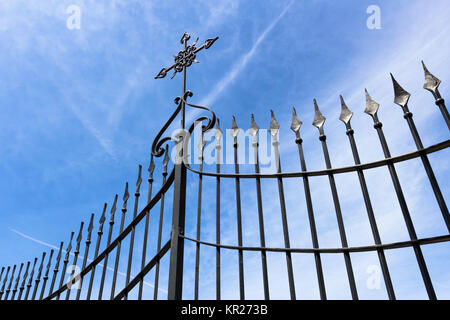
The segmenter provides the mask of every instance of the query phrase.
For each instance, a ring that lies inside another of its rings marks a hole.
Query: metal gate
[[[376,252],[389,300],[396,297],[385,254],[387,250],[410,247],[414,253],[429,299],[437,299],[422,250],[423,245],[450,241],[450,215],[427,154],[449,148],[450,140],[426,147],[422,143],[408,105],[409,95],[392,76],[396,104],[402,108],[417,150],[397,156],[392,156],[377,113],[379,106],[366,91],[366,113],[371,117],[385,158],[375,162],[361,163],[350,120],[353,114],[348,108],[341,95],[341,114],[339,119],[344,123],[355,165],[337,168],[332,167],[324,129],[325,119],[314,99],[315,115],[313,125],[318,128],[326,169],[313,171],[307,170],[300,128],[302,124],[293,108],[291,128],[293,132],[293,140],[297,146],[301,172],[283,172],[280,163],[278,132],[280,127],[272,111],[269,131],[275,159],[275,173],[260,173],[258,127],[252,115],[249,133],[252,138],[254,173],[241,173],[238,158],[238,141],[239,129],[234,118],[230,133],[233,140],[234,173],[221,173],[222,132],[213,110],[188,102],[193,93],[186,90],[186,68],[196,62],[196,55],[203,49],[209,49],[219,37],[208,39],[197,48],[197,40],[188,46],[189,35],[185,33],[180,41],[184,49],[178,53],[172,66],[162,69],[155,78],[164,78],[169,71],[182,74],[182,94],[175,99],[176,108],[153,142],[148,174],[148,190],[145,207],[139,211],[140,190],[143,179],[140,164],[135,191],[131,223],[124,225],[130,195],[127,182],[122,200],[120,225],[117,237],[112,238],[119,195],[114,196],[109,218],[106,217],[107,206],[105,202],[96,230],[97,236],[93,249],[94,213],[90,218],[87,229],[82,221],[75,241],[73,231],[66,246],[61,242],[55,258],[54,249],[31,261],[2,268],[0,272],[0,300],[67,299],[128,299],[131,290],[137,290],[136,299],[143,299],[144,277],[154,271],[153,298],[158,299],[161,260],[167,253],[169,261],[167,299],[182,299],[184,247],[186,241],[195,243],[194,299],[199,299],[199,282],[200,248],[208,246],[215,248],[215,266],[211,269],[215,274],[215,299],[221,299],[221,253],[225,250],[235,250],[238,255],[239,297],[245,300],[244,263],[243,252],[260,252],[264,298],[270,300],[267,259],[267,252],[278,252],[285,255],[290,298],[296,299],[292,253],[302,253],[314,255],[315,271],[321,299],[327,299],[327,295],[321,258],[322,254],[334,253],[344,256],[347,278],[352,298],[359,299],[351,258],[353,252]],[[394,164],[416,158],[420,158],[442,215],[443,221],[449,233],[427,238],[418,238]],[[410,240],[392,243],[382,243],[364,172],[376,167],[387,167],[395,192]],[[373,238],[373,245],[353,247],[348,244],[335,176],[344,173],[353,173],[357,175],[364,202]],[[341,245],[335,248],[320,248],[309,181],[316,176],[328,177]],[[303,183],[306,209],[311,236],[312,247],[305,248],[291,247],[285,199],[284,180],[293,178],[301,179]],[[261,182],[265,179],[276,180],[284,243],[284,247],[267,247],[266,243]],[[243,246],[242,209],[241,180],[255,181],[260,246]],[[237,234],[237,246],[221,242],[221,185],[224,179],[234,179]],[[215,243],[201,240],[200,224],[202,209],[202,177],[212,177],[215,181]],[[196,192],[187,186],[187,170],[198,177],[196,238],[185,236],[186,192]],[[440,81],[423,66],[425,74],[425,89],[431,92],[449,130],[450,118],[443,99],[438,90]],[[216,171],[208,172],[203,170],[204,133],[213,131],[215,139]],[[199,166],[194,168],[188,160],[188,144],[190,136],[199,124],[201,129]],[[157,214],[157,205],[159,209],[158,229],[155,253],[148,257],[148,241],[150,217]],[[164,210],[168,191],[173,192],[170,236],[163,240]],[[154,158],[162,158],[161,185],[158,191],[153,195],[155,164]],[[187,108],[196,108],[208,113],[197,118],[187,128],[185,112]],[[181,119],[181,129],[176,137],[166,136],[168,128],[179,115]],[[138,226],[144,227],[143,241],[137,244],[139,250],[135,248],[135,233]],[[140,265],[139,272],[131,272],[135,251],[139,251]],[[126,273],[119,272],[121,252],[126,262]],[[104,243],[105,223],[108,219],[108,228],[105,247],[101,249],[102,237]],[[118,273],[125,277],[124,286],[117,286]],[[170,141],[175,142],[172,160],[169,145]],[[110,282],[105,279],[107,270],[112,271]],[[168,168],[170,161],[174,166],[169,174]],[[75,268],[81,259],[81,269]],[[81,245],[84,238],[84,251]]]

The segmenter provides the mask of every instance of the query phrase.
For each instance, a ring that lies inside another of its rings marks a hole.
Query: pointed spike
[[[239,130],[239,129],[236,123],[235,117],[233,114],[232,119],[232,129],[230,131],[231,136],[235,138],[238,136]]]
[[[214,38],[210,38],[206,40],[205,39],[204,47],[205,49],[209,49],[219,37],[218,36]]]
[[[407,104],[410,97],[410,94],[400,86],[393,76],[391,72],[390,74],[393,84],[395,97],[394,99],[394,103],[402,107],[405,107]]]
[[[169,153],[168,146],[166,143],[165,152],[164,158],[163,160],[163,164],[166,169],[169,162]]]
[[[342,96],[343,95],[340,95],[341,105],[341,113],[339,119],[347,125],[348,124],[349,124],[351,119],[353,115],[353,113],[347,106]]]
[[[142,165],[139,164],[138,174],[138,178],[136,184],[136,192],[138,192],[141,184],[142,182],[142,176],[141,178],[142,170]]]
[[[272,109],[269,111],[271,112],[271,116],[269,128],[269,132],[270,132],[272,136],[276,136],[279,130],[280,126],[275,117],[275,115]]]
[[[114,201],[113,200],[113,205],[112,205],[110,213],[111,213],[111,217],[110,221],[112,222],[114,221],[114,217],[116,209],[117,202],[118,196],[119,195],[115,194]]]
[[[91,214],[90,222],[88,226],[88,238],[90,239],[91,234],[93,229],[94,219],[94,213]]]
[[[61,241],[59,250],[56,260],[55,265],[59,264],[60,258],[61,260],[62,251],[64,243]]]
[[[294,134],[295,133],[299,132],[300,128],[302,125],[302,121],[298,118],[295,107],[293,106],[292,110],[293,110],[292,118],[292,122],[290,127],[293,132],[294,130]]]
[[[81,222],[79,233],[76,240],[77,242],[78,245],[81,242],[82,238],[82,231],[84,224],[84,222]]]
[[[153,157],[153,155],[151,155],[151,158],[150,163],[148,168],[149,176],[152,177],[153,175],[153,173],[155,169],[155,165]]]
[[[72,242],[74,234],[74,232],[71,232],[71,235],[68,247],[66,249],[66,259],[68,258],[70,251],[72,247]]]
[[[126,182],[125,189],[123,197],[124,207],[126,206],[127,201],[129,198],[128,183],[129,182]]]
[[[312,124],[320,130],[318,131],[322,131],[326,119],[320,111],[319,107],[318,107],[316,99],[313,99],[314,106],[315,110],[315,113],[314,120]]]
[[[251,126],[249,132],[253,137],[257,137],[256,136],[260,128],[259,127],[256,123],[254,118],[254,114],[251,114]]]
[[[217,142],[220,142],[221,136],[222,138],[223,133],[220,127],[220,122],[218,118],[216,121],[216,129],[214,135],[215,138]]]
[[[205,142],[203,131],[201,131],[200,138],[200,140],[197,146],[200,151],[203,151],[203,149],[206,143],[206,140]]]
[[[424,70],[425,78],[425,82],[423,88],[431,92],[434,96],[438,96],[439,95],[438,90],[439,84],[440,86],[441,81],[432,74],[429,71],[425,65],[423,61],[422,60],[422,65]]]
[[[102,228],[104,223],[106,219],[105,215],[107,207],[107,203],[105,201],[103,209],[102,214],[99,220],[99,225],[100,223],[99,229],[101,229]]]
[[[372,117],[376,116],[378,110],[380,106],[379,104],[372,99],[367,90],[368,89],[365,89],[366,101],[366,107],[364,111],[364,112],[372,116]]]

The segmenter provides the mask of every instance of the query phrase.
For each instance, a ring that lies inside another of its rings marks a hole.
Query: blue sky
[[[29,238],[56,246],[94,212],[98,221],[104,201],[111,205],[115,193],[121,199],[125,182],[129,182],[133,194],[139,163],[144,166],[144,182],[152,140],[174,108],[173,100],[180,92],[180,77],[153,80],[162,67],[170,65],[180,48],[179,39],[185,30],[202,43],[206,38],[221,37],[211,48],[198,54],[199,63],[189,69],[187,88],[194,92],[193,102],[212,107],[224,128],[231,128],[231,116],[235,115],[239,126],[248,130],[251,112],[261,128],[267,128],[272,108],[280,124],[280,148],[283,171],[298,171],[299,163],[293,134],[289,129],[293,104],[303,124],[302,131],[308,170],[324,169],[324,164],[317,129],[312,126],[314,97],[327,118],[325,129],[333,167],[353,164],[343,124],[339,120],[341,93],[354,114],[352,122],[362,162],[374,161],[384,157],[370,117],[363,113],[365,102],[364,87],[381,106],[379,113],[392,154],[397,155],[416,150],[400,108],[393,104],[393,92],[389,72],[412,94],[409,104],[425,147],[448,139],[448,130],[430,93],[423,90],[423,71],[419,61],[423,59],[432,73],[442,80],[440,89],[444,98],[448,98],[450,73],[447,63],[450,51],[447,1],[240,1],[236,0],[156,1],[121,0],[99,1],[4,1],[0,2],[0,99],[2,123],[0,134],[0,206],[0,266],[32,260],[48,247]],[[436,236],[447,233],[420,160],[396,165],[419,237]],[[407,234],[386,167],[367,171],[366,176],[383,243],[407,240]],[[373,243],[356,175],[343,174],[336,177],[350,246]],[[386,252],[398,298],[427,298],[411,248]],[[328,183],[325,177],[310,180],[321,246],[335,247],[340,245]],[[284,181],[292,247],[310,247],[311,243],[304,205],[303,187],[300,180]],[[449,244],[437,244],[423,247],[438,298],[450,298]],[[281,224],[275,181],[264,181],[263,186],[268,245],[282,246]],[[325,281],[330,298],[350,298],[341,255],[324,255]],[[312,256],[294,255],[297,298],[316,299],[318,295]],[[378,264],[376,254],[352,254],[360,297],[368,299],[385,299],[383,282],[379,290],[367,289],[368,266]],[[223,243],[236,244],[234,181],[223,181]],[[268,258],[272,298],[288,298],[284,255],[272,253]],[[245,256],[247,297],[262,298],[262,287],[259,254],[249,254]],[[214,241],[214,180],[205,179],[202,239]],[[238,298],[237,253],[228,251],[224,254],[223,297]],[[214,274],[208,267],[214,262],[213,249],[202,249],[200,298],[214,297]],[[254,201],[243,203],[244,245],[258,245],[257,219]],[[449,197],[448,149],[429,156],[444,196]],[[195,235],[197,179],[190,173],[187,225],[187,234]],[[186,249],[185,298],[192,298],[194,247],[188,243]],[[381,8],[381,30],[368,30],[366,8],[374,4]],[[81,29],[69,30],[66,26],[70,4],[81,8]],[[254,181],[242,181],[246,199],[255,199]],[[164,221],[170,220],[171,196],[169,192]],[[163,263],[161,285],[166,286],[167,258]],[[158,158],[155,185],[160,185],[160,162]],[[149,274],[147,281],[150,294],[153,275]],[[166,239],[171,226],[166,222],[164,231]],[[127,218],[130,222],[132,204],[130,200]],[[253,166],[243,166],[242,171],[251,171]],[[146,193],[147,184],[143,183],[142,194]],[[196,114],[188,111],[191,120]]]

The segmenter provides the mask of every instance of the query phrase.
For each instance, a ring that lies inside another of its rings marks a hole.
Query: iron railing
[[[195,45],[187,46],[189,37],[186,33],[181,40],[184,47],[175,60],[175,64],[167,69],[163,68],[156,78],[163,78],[169,70],[175,69],[175,73],[183,72],[183,94],[175,100],[176,109],[154,140],[148,170],[148,192],[145,207],[139,211],[139,203],[142,180],[142,165],[138,167],[133,210],[131,222],[125,224],[129,195],[127,182],[123,196],[118,236],[113,237],[118,198],[116,193],[110,211],[109,224],[105,248],[101,249],[107,206],[105,202],[97,227],[97,234],[94,253],[90,249],[94,227],[94,213],[90,217],[88,227],[81,223],[75,242],[75,248],[72,254],[73,231],[64,251],[64,242],[60,243],[57,256],[53,262],[54,249],[31,261],[1,268],[0,276],[0,299],[6,300],[95,299],[128,299],[132,290],[137,289],[136,299],[149,298],[144,295],[144,280],[150,271],[154,272],[153,289],[153,299],[159,298],[161,260],[170,250],[167,299],[182,299],[183,279],[184,244],[187,240],[195,244],[194,299],[199,299],[201,246],[215,248],[215,268],[210,268],[209,272],[215,272],[216,299],[221,299],[222,250],[236,250],[238,255],[239,298],[245,299],[245,285],[244,252],[255,251],[261,254],[263,294],[265,299],[270,299],[267,259],[267,252],[278,252],[285,255],[290,298],[296,299],[292,253],[313,254],[320,298],[328,299],[321,256],[327,253],[341,254],[344,258],[348,284],[353,299],[359,299],[351,257],[352,253],[363,252],[376,252],[380,264],[388,299],[397,299],[385,254],[387,250],[409,247],[413,249],[429,299],[437,298],[422,249],[424,245],[450,241],[450,216],[442,193],[428,158],[429,154],[448,148],[450,139],[424,148],[407,104],[410,95],[392,77],[396,104],[400,105],[418,150],[397,156],[392,156],[377,113],[379,106],[366,91],[366,114],[371,115],[385,159],[362,164],[350,121],[352,114],[341,95],[341,114],[339,119],[344,123],[355,165],[337,168],[332,167],[324,129],[325,119],[314,99],[315,115],[313,125],[318,128],[326,169],[311,171],[307,169],[300,128],[302,124],[294,107],[291,126],[298,151],[301,172],[283,172],[281,168],[278,135],[280,127],[272,110],[269,130],[275,155],[276,173],[260,173],[258,127],[252,114],[250,130],[254,155],[254,173],[240,173],[237,138],[240,132],[235,119],[230,133],[233,139],[234,173],[222,173],[220,160],[222,131],[214,113],[208,108],[189,103],[187,99],[193,94],[185,90],[186,68],[195,61],[195,55],[203,48],[208,49],[217,38],[207,40],[198,50]],[[449,233],[438,236],[418,238],[396,169],[395,164],[417,158],[421,160],[442,215],[444,223]],[[382,243],[364,172],[377,167],[387,167],[410,240],[391,243]],[[365,246],[349,246],[335,177],[343,173],[357,173],[374,244]],[[318,176],[328,177],[341,243],[341,247],[329,248],[320,247],[309,178]],[[301,177],[303,186],[312,247],[291,247],[289,226],[286,211],[284,180]],[[277,181],[284,247],[271,247],[266,245],[262,189],[261,184],[262,179],[272,179]],[[259,238],[260,246],[243,246],[241,180],[255,180]],[[223,243],[221,239],[221,186],[223,179],[232,179],[235,183],[237,245]],[[215,242],[208,242],[201,239],[203,177],[213,177],[215,181]],[[210,111],[210,116],[200,116],[176,139],[174,167],[169,173],[169,137],[162,137],[179,113],[181,117],[181,129],[185,126],[185,106]],[[198,177],[196,221],[196,238],[187,236],[184,231],[186,214],[186,193],[192,191],[186,187],[187,170]],[[201,124],[200,163],[197,169],[187,163],[187,133],[191,135],[198,124]],[[440,83],[423,65],[425,73],[425,88],[432,93],[449,130],[450,121],[444,100],[437,89]],[[203,166],[205,142],[202,135],[215,129],[216,172],[206,172]],[[155,254],[148,258],[150,215],[155,215],[159,204]],[[162,157],[161,186],[153,196],[155,164],[154,157]],[[164,218],[166,195],[173,185],[172,216],[168,223]],[[125,281],[122,287],[116,281],[124,256],[126,261]],[[139,257],[141,261],[138,272],[132,272],[132,263],[135,258],[136,247],[140,249]],[[140,226],[144,227],[142,243],[135,247],[136,229]],[[105,291],[106,273],[108,269],[113,272],[109,292]],[[163,224],[172,224],[170,238],[163,239]],[[107,266],[110,258],[114,260],[113,268]],[[82,261],[80,270],[75,268],[79,263],[79,257]]]

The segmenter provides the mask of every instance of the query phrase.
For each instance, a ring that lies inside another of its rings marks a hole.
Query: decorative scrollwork
[[[193,108],[205,110],[211,113],[210,117],[205,116],[201,116],[195,119],[189,128],[189,133],[191,134],[198,123],[202,123],[203,121],[207,121],[206,125],[202,125],[202,131],[205,132],[213,128],[217,120],[216,115],[210,108],[194,104],[187,102],[187,98],[193,96],[193,93],[190,91],[186,91],[183,97],[178,97],[174,99],[174,103],[178,106],[176,109],[164,125],[155,138],[152,144],[152,155],[156,157],[161,157],[167,150],[163,147],[165,143],[173,138],[170,136],[163,136],[165,132],[174,120],[182,108],[183,104]]]

